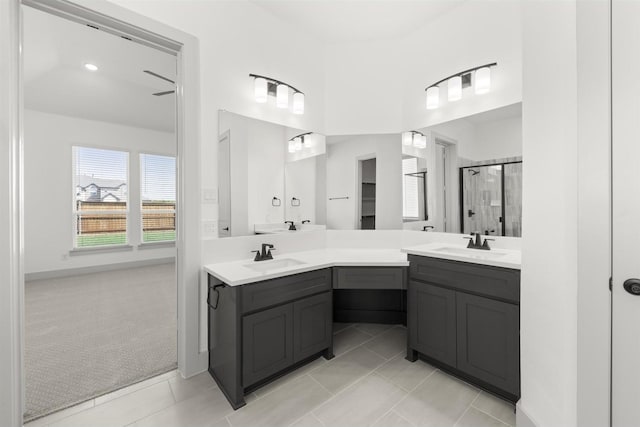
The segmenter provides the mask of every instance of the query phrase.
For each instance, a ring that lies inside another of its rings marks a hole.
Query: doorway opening
[[[92,25],[25,5],[23,9],[24,128],[25,308],[25,404],[24,421],[32,420],[177,368],[178,353],[176,240],[179,217],[177,175],[178,155],[176,109],[177,53],[133,41],[132,37]]]
[[[359,195],[360,229],[365,230],[371,230],[375,229],[376,209],[376,158],[364,160],[359,160],[359,164],[358,168],[359,174]]]

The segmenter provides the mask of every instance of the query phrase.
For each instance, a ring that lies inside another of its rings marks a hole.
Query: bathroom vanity
[[[513,402],[520,397],[519,330],[520,270],[519,251],[500,249],[489,251],[475,250],[452,244],[431,243],[399,249],[326,249],[287,253],[269,261],[255,262],[246,259],[204,266],[208,276],[209,370],[235,410],[245,404],[244,395],[319,357],[333,358],[333,321],[407,324],[407,364],[422,359],[471,383]]]

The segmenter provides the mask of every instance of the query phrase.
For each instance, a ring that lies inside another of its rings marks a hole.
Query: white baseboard
[[[172,263],[176,261],[175,257],[164,257],[166,258],[161,258],[128,262],[108,264],[95,266],[75,268],[47,271],[28,273],[25,274],[25,282],[36,280],[50,279],[57,278],[75,276],[85,274],[89,274],[124,269]]]
[[[516,405],[516,427],[538,427],[538,425],[525,411],[520,404],[522,400],[520,400]]]

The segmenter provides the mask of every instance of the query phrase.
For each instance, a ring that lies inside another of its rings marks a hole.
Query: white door
[[[613,225],[612,345],[612,427],[640,426],[640,410],[639,406],[640,390],[640,297],[625,290],[624,283],[635,285],[630,279],[640,279],[640,77],[640,2],[625,0],[612,0],[612,117]],[[640,280],[633,290],[640,292]]]

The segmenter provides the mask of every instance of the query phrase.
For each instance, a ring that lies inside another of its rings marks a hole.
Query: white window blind
[[[142,241],[146,243],[164,241],[175,241],[176,199],[176,157],[147,154],[140,154],[142,231]]]
[[[127,219],[129,211],[128,202],[128,176],[129,156],[127,152],[76,146],[72,146],[72,164],[74,200],[73,211],[74,233],[74,248],[127,244]]]
[[[418,170],[417,158],[412,157],[410,158],[406,158],[402,160],[403,184],[403,217],[408,218],[419,218],[419,187],[418,178],[407,174],[416,174]]]

